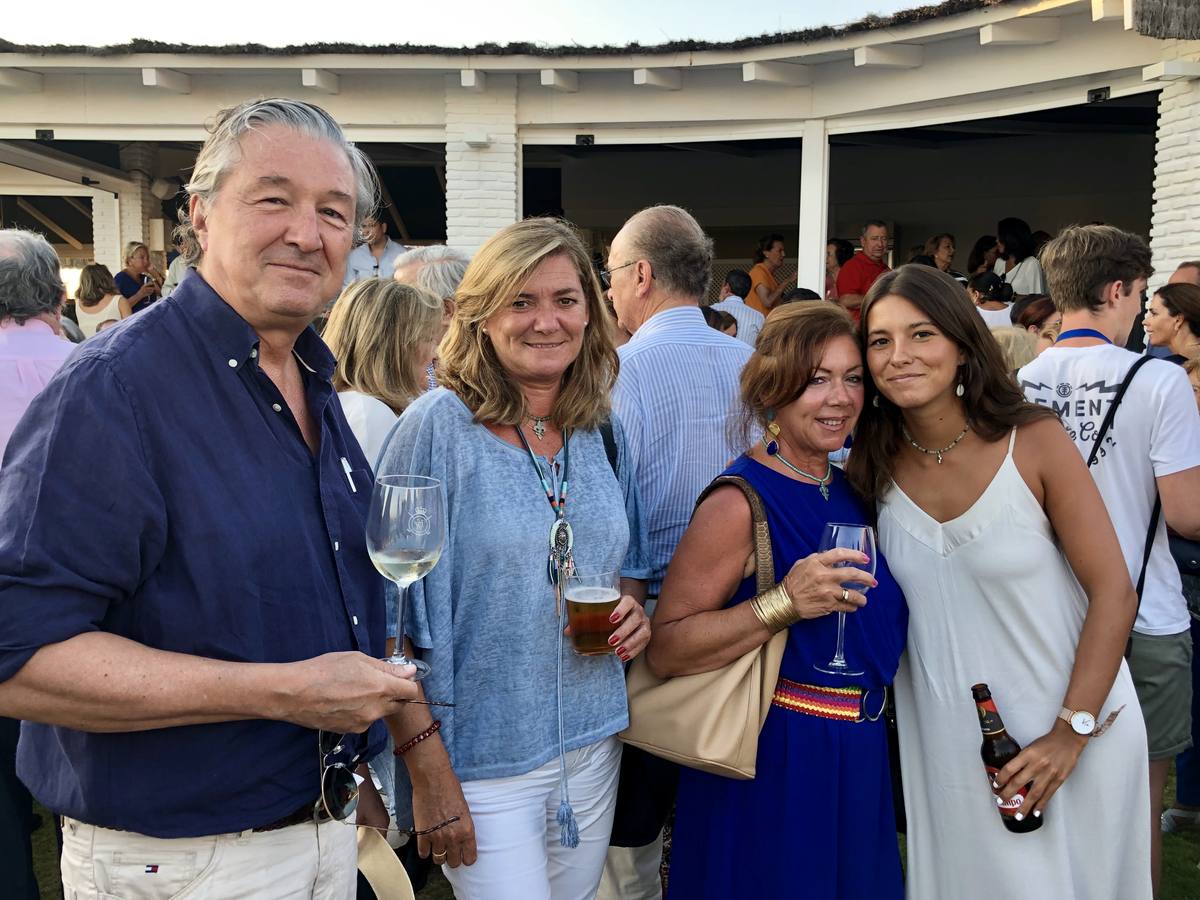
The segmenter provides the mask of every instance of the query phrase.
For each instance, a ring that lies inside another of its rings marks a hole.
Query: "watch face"
[[[1094,716],[1088,712],[1084,711],[1080,711],[1075,713],[1071,716],[1070,723],[1075,732],[1082,735],[1090,735],[1095,729],[1096,722]]]

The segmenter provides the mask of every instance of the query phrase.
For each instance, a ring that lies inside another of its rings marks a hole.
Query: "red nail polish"
[[[629,657],[628,651],[623,648],[619,648],[617,651],[617,655],[624,661],[628,661]]]
[[[609,645],[616,645],[619,639],[615,634],[609,638]]]
[[[620,616],[616,611],[610,615],[610,623],[616,624],[620,620]]]

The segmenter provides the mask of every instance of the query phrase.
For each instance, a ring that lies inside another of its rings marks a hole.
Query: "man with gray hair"
[[[397,282],[421,288],[441,299],[443,307],[441,329],[438,335],[439,342],[448,327],[453,316],[455,305],[454,296],[464,276],[471,259],[470,255],[461,250],[444,245],[432,245],[408,250],[396,259],[394,277]],[[434,374],[435,364],[430,364],[427,371],[427,383],[430,390],[437,386]]]
[[[613,407],[623,427],[649,533],[652,577],[647,590],[655,598],[673,553],[684,532],[698,495],[738,452],[728,439],[730,418],[739,412],[739,373],[753,352],[751,346],[707,326],[699,307],[711,279],[712,242],[689,212],[674,206],[655,206],[641,211],[627,221],[612,242],[602,278],[617,315],[618,325],[633,336],[618,351],[621,369],[613,394]],[[677,771],[672,766],[630,747],[625,747],[613,840],[599,896],[603,900],[647,900],[660,897],[661,830],[673,802]]]
[[[75,348],[62,335],[59,313],[63,297],[59,257],[40,234],[17,229],[0,230],[0,455],[29,404]],[[20,726],[19,720],[0,717],[0,867],[12,898],[38,898],[38,887],[32,863],[31,832],[33,813],[31,794],[16,776],[16,756]]]
[[[370,164],[323,109],[293,100],[258,100],[219,113],[190,180],[186,248],[195,269],[170,296],[127,322],[88,341],[34,400],[9,444],[0,490],[0,713],[24,719],[17,771],[39,801],[63,819],[63,879],[66,896],[211,896],[347,898],[355,892],[356,830],[344,822],[359,799],[356,778],[383,743],[382,719],[419,695],[410,668],[383,663],[385,624],[383,583],[366,554],[364,527],[372,486],[370,470],[333,394],[334,359],[309,325],[339,287],[356,230],[374,202],[376,182]],[[386,815],[367,777],[358,811],[368,824],[386,825]]]

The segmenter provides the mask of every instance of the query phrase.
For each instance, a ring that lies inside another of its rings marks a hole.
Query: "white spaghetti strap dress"
[[[907,900],[1006,900],[1016,895],[1031,900],[1150,900],[1148,763],[1144,724],[1130,675],[1124,661],[1097,720],[1124,705],[1125,709],[1109,731],[1088,743],[1072,775],[1047,804],[1041,829],[1018,835],[1004,829],[980,757],[981,734],[970,687],[986,681],[1010,734],[1024,747],[1050,730],[1062,705],[1087,607],[1087,599],[1058,546],[1048,518],[1019,473],[1013,459],[1014,431],[1004,460],[989,486],[965,514],[939,524],[893,483],[879,507],[879,544],[910,608],[908,639],[895,684],[907,823]]]

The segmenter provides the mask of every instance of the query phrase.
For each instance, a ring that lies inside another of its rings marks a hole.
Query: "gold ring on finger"
[[[441,864],[445,863],[447,856],[447,852],[432,852],[432,861],[436,864]]]
[[[848,589],[843,588],[841,598],[843,603],[849,603]]]

